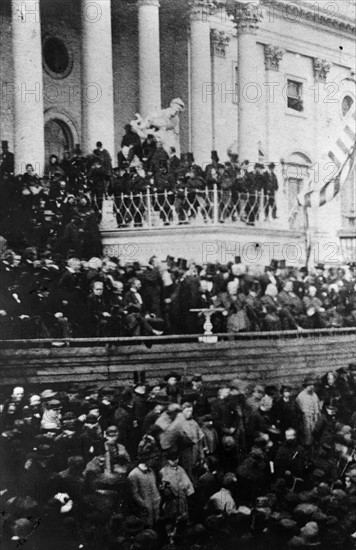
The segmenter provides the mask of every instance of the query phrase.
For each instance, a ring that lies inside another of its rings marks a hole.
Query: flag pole
[[[305,250],[306,268],[309,269],[309,265],[311,249],[310,234],[309,217],[308,210],[308,206],[304,205],[303,207],[304,215],[304,222],[305,244]]]

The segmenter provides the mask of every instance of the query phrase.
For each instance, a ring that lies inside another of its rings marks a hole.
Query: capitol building
[[[335,141],[356,100],[355,59],[355,1],[263,0],[254,1],[212,0],[1,0],[1,137],[15,154],[17,173],[23,173],[29,161],[42,176],[50,154],[62,155],[79,143],[85,155],[90,153],[99,139],[110,153],[115,166],[125,126],[138,112],[143,116],[169,107],[173,98],[180,98],[185,106],[179,117],[176,148],[178,153],[193,152],[196,163],[204,167],[210,162],[211,151],[217,151],[220,159],[226,161],[228,149],[237,151],[240,161],[275,163],[279,187],[276,198],[278,219],[258,222],[252,227],[236,223],[166,227],[152,221],[147,227],[118,229],[108,213],[102,218],[103,242],[110,248],[123,243],[137,247],[139,258],[156,253],[187,257],[210,253],[208,260],[224,261],[226,254],[241,255],[241,248],[253,243],[260,252],[259,262],[266,265],[273,244],[277,247],[273,257],[281,257],[281,250],[292,244],[290,261],[305,262],[305,243],[308,239],[316,262],[356,261],[356,182],[350,177],[334,199],[323,206],[315,205],[306,213],[296,199],[301,192],[321,186],[330,169],[325,154]],[[349,124],[355,132],[355,117]]]

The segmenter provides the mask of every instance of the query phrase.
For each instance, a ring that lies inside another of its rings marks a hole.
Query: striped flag
[[[355,175],[355,155],[356,133],[356,112],[354,104],[340,133],[335,143],[329,150],[327,154],[328,159],[333,167],[335,172],[321,188],[317,189],[311,189],[314,184],[314,180],[309,180],[307,187],[307,191],[303,190],[298,196],[298,203],[302,206],[309,207],[314,206],[321,206],[332,200],[340,191],[341,187]]]

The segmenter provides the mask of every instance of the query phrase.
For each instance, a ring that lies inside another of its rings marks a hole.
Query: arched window
[[[344,117],[347,115],[351,108],[354,103],[354,99],[349,95],[347,95],[343,98],[342,103],[342,116]]]

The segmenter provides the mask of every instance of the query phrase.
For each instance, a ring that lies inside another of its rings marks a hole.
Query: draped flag
[[[298,203],[302,206],[307,207],[311,207],[312,205],[321,206],[332,200],[339,192],[341,188],[347,182],[352,181],[355,176],[355,160],[356,138],[356,112],[354,104],[340,133],[336,141],[328,151],[327,156],[331,166],[334,168],[334,173],[322,187],[318,189],[312,189],[314,183],[311,179],[307,186],[307,190],[303,190],[298,196]]]

